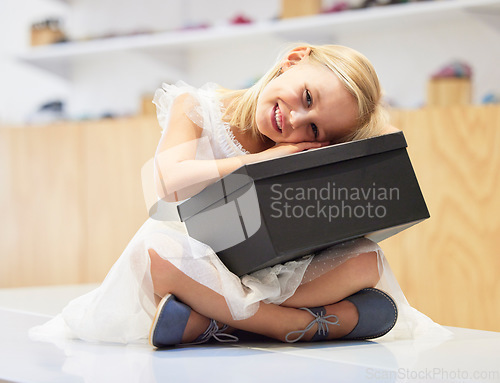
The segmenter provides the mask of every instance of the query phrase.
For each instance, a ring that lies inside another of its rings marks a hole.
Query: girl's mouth
[[[271,121],[274,128],[280,133],[282,133],[282,131],[283,119],[281,111],[278,105],[279,104],[276,104],[272,111]]]

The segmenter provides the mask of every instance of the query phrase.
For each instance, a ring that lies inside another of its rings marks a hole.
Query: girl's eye
[[[310,107],[312,103],[312,97],[310,92],[306,88],[306,102],[308,107]]]
[[[315,138],[319,137],[318,136],[318,130],[317,126],[313,123],[311,124],[311,128],[313,132]]]
[[[313,101],[312,98],[310,91],[307,89],[305,91],[305,95],[306,103],[308,108],[311,107]],[[318,136],[318,130],[317,126],[313,123],[311,123],[311,128],[315,138],[319,137]]]

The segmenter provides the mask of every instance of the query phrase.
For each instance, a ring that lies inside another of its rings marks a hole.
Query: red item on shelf
[[[341,2],[338,2],[334,4],[330,7],[326,8],[322,10],[322,13],[335,13],[351,9],[348,3],[344,1]]]
[[[457,61],[449,64],[443,67],[432,75],[432,79],[443,78],[472,78],[472,69],[470,65],[466,63]]]
[[[241,15],[238,15],[232,19],[230,21],[231,24],[249,24],[253,22],[253,21],[244,15],[243,14],[239,14]]]

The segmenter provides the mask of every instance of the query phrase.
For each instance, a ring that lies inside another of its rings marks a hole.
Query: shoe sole
[[[153,344],[153,337],[160,314],[165,304],[169,301],[172,296],[172,294],[168,294],[163,297],[158,305],[152,324],[149,331],[148,340],[149,344],[153,347],[158,348],[157,346]]]

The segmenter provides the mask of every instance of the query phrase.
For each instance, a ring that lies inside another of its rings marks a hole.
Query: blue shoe
[[[153,346],[159,348],[172,346],[181,344],[183,334],[192,310],[190,307],[179,301],[171,294],[167,294],[160,302],[157,308],[156,314],[151,327],[149,335],[149,343]],[[204,343],[211,339],[212,337],[220,342],[233,342],[238,340],[238,337],[222,332],[227,329],[227,324],[219,328],[216,321],[211,319],[207,330],[202,334],[193,342],[183,344],[199,344]]]
[[[352,339],[350,340],[372,339],[384,335],[394,327],[397,317],[397,310],[395,302],[386,293],[374,288],[366,288],[344,299],[354,304],[358,311],[359,318],[356,327],[347,335],[338,339],[345,340]],[[304,330],[293,331],[287,334],[285,338],[286,342],[291,343],[299,341],[313,326],[317,324],[318,328],[311,341],[319,341],[327,339],[329,331],[328,325],[340,325],[337,315],[325,315],[327,310],[323,307],[317,307],[313,308],[299,308],[305,310],[315,317]],[[289,339],[295,335],[295,338]]]
[[[366,288],[344,299],[354,304],[358,311],[359,317],[357,325],[350,333],[338,339],[342,340],[360,340],[371,339],[383,336],[393,328],[397,320],[398,312],[395,302],[388,294],[380,290],[373,288]]]

